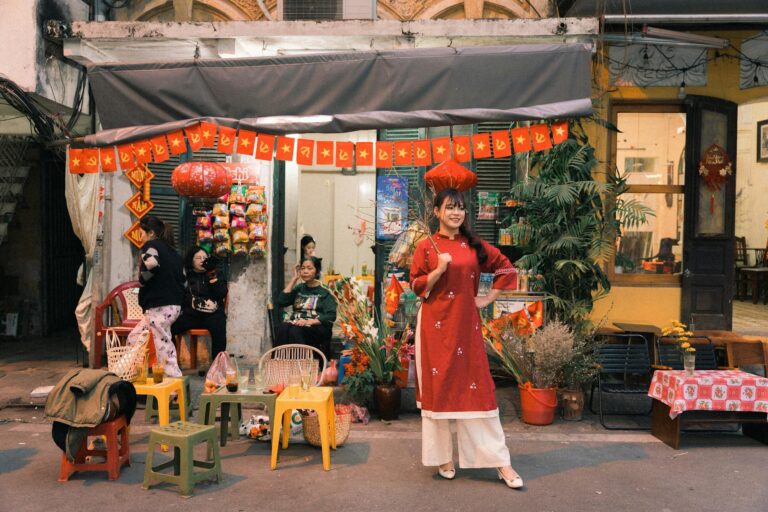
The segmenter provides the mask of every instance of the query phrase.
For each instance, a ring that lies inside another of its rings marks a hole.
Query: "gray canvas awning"
[[[432,48],[377,52],[332,53],[292,56],[88,66],[88,77],[104,131],[85,137],[84,145],[99,146],[132,141],[179,129],[201,120],[273,134],[345,132],[366,129],[441,126],[481,122],[576,117],[591,114],[591,52],[582,44],[561,44],[450,48]]]

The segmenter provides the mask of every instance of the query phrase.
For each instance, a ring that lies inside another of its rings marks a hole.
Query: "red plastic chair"
[[[138,302],[138,291],[140,287],[139,281],[131,281],[119,285],[108,294],[102,303],[96,306],[94,348],[94,368],[102,368],[102,357],[107,328],[112,329],[120,337],[127,336],[143,317],[143,311]],[[105,321],[105,312],[109,309],[111,315],[110,320]]]
[[[128,433],[128,428],[125,416],[122,415],[114,419],[96,426],[90,429],[86,438],[75,456],[74,464],[68,460],[66,454],[62,452],[59,478],[59,482],[66,482],[72,474],[78,471],[108,471],[108,480],[118,480],[122,465],[130,466],[130,451]],[[91,436],[99,436],[106,435],[106,450],[91,450],[87,448],[87,438]],[[85,458],[94,456],[107,458],[103,463],[86,463]],[[119,435],[119,449],[118,446],[118,433]]]

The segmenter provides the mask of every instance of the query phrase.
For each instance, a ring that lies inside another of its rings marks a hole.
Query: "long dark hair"
[[[304,234],[300,240],[300,259],[303,259],[305,254],[305,249],[308,244],[313,243],[317,244],[316,243],[314,239],[311,235],[307,234]]]
[[[140,228],[147,232],[151,231],[155,233],[156,238],[161,240],[173,248],[175,248],[175,243],[174,238],[173,227],[162,221],[159,217],[152,215],[147,215],[140,220]]]
[[[201,251],[205,253],[207,258],[209,256],[207,251],[201,246],[196,245],[189,248],[186,252],[184,258],[184,268],[188,271],[194,271],[193,261],[196,254]]]
[[[301,258],[300,266],[303,262],[308,261],[312,262],[316,270],[315,279],[320,279],[321,273],[321,259],[313,256],[306,256]]]
[[[469,216],[465,215],[464,221],[459,228],[460,234],[467,238],[469,244],[475,251],[477,259],[480,264],[484,264],[488,257],[479,237],[475,235],[469,227],[468,222]],[[439,209],[447,200],[466,209],[466,203],[464,199],[463,194],[454,188],[446,188],[436,194],[434,200],[434,208]]]

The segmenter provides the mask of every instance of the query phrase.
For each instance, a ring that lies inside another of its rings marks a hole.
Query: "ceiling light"
[[[647,26],[644,26],[643,33],[648,36],[663,38],[678,41],[705,45],[717,48],[724,48],[730,45],[729,40],[721,38],[671,30]]]

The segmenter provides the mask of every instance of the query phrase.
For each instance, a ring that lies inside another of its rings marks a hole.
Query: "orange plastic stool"
[[[67,481],[72,474],[78,471],[108,471],[108,480],[118,480],[122,465],[130,466],[130,455],[128,435],[128,428],[125,417],[122,415],[112,420],[101,424],[89,430],[86,438],[75,456],[75,463],[70,462],[67,458],[66,453],[62,453],[60,471],[58,481],[63,482]],[[87,438],[91,436],[106,436],[107,450],[88,450],[87,445]],[[106,461],[101,463],[86,463],[84,459],[88,456],[106,457]],[[118,451],[118,434],[120,434],[119,447]]]

